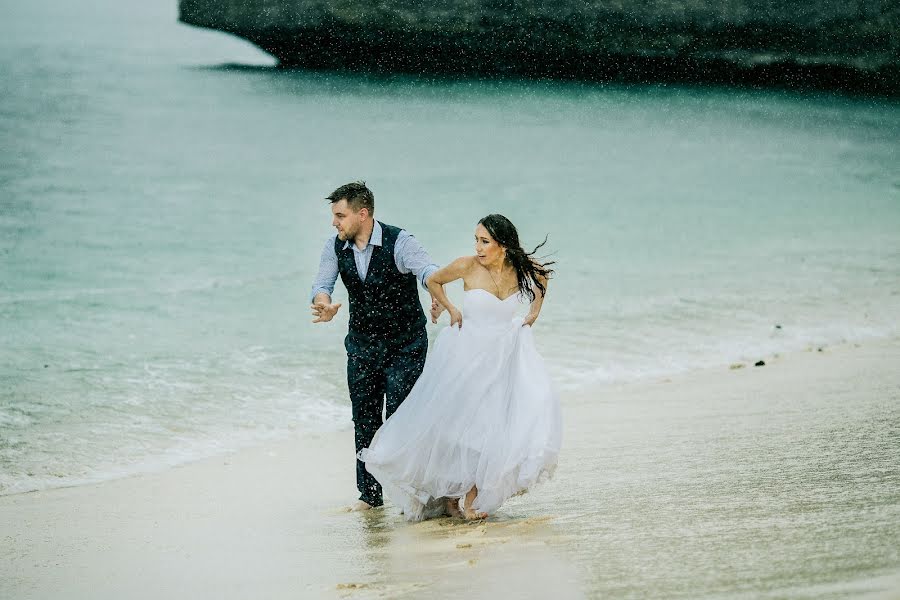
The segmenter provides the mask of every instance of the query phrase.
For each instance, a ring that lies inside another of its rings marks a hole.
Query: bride
[[[358,452],[368,471],[382,484],[385,493],[411,521],[445,514],[480,520],[496,510],[507,498],[524,492],[554,472],[561,443],[561,421],[559,403],[543,362],[535,348],[531,328],[540,312],[552,270],[534,258],[536,251],[527,254],[521,246],[515,226],[503,215],[493,214],[480,220],[475,230],[475,256],[460,257],[428,278],[428,288],[436,300],[449,311],[451,322],[437,337],[422,373],[408,397],[376,433],[370,446]],[[442,286],[460,278],[464,283],[463,312],[451,303]],[[524,319],[515,317],[516,306],[527,301],[531,306]]]

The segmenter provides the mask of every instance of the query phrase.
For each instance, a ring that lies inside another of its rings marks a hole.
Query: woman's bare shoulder
[[[442,284],[451,282],[457,279],[466,278],[471,272],[472,266],[475,262],[474,256],[463,256],[455,259],[440,269],[435,273],[436,281]]]
[[[455,259],[454,262],[458,264],[461,267],[468,269],[476,264],[476,257],[473,255],[466,256],[462,256]]]

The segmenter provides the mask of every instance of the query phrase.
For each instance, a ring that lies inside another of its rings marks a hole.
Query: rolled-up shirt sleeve
[[[332,297],[339,272],[338,269],[338,262],[334,247],[336,235],[334,235],[329,238],[324,247],[321,255],[318,273],[313,283],[310,295],[310,303],[314,301],[316,295],[323,292]]]
[[[417,239],[405,230],[401,230],[395,243],[394,253],[395,263],[401,274],[413,273],[422,286],[427,290],[427,280],[439,267],[431,259],[427,252]]]

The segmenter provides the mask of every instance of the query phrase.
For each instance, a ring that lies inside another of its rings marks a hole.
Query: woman
[[[539,316],[552,269],[534,258],[535,251],[527,254],[521,247],[515,226],[502,215],[492,214],[480,220],[475,231],[475,256],[460,257],[432,275],[427,284],[434,298],[449,311],[452,324],[437,336],[422,373],[408,397],[376,433],[369,448],[361,450],[358,456],[409,521],[445,514],[473,519],[486,517],[512,495],[522,493],[554,472],[561,441],[560,406],[543,362],[535,348],[531,328]],[[442,286],[460,278],[464,283],[464,314],[450,302]],[[525,319],[513,318],[518,303],[530,301],[530,309]],[[461,514],[458,501],[464,497],[464,506]]]

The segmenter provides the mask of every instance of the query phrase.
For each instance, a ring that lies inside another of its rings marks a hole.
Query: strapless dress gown
[[[388,499],[402,510],[407,520],[420,520],[441,514],[446,498],[461,498],[475,485],[479,491],[472,508],[491,514],[508,498],[526,491],[537,483],[552,476],[557,463],[562,434],[560,403],[544,362],[535,347],[532,330],[514,315],[522,297],[518,294],[502,300],[482,288],[464,292],[463,325],[444,328],[436,338],[421,375],[406,399],[376,433],[371,444],[357,454],[369,472],[380,482]]]

